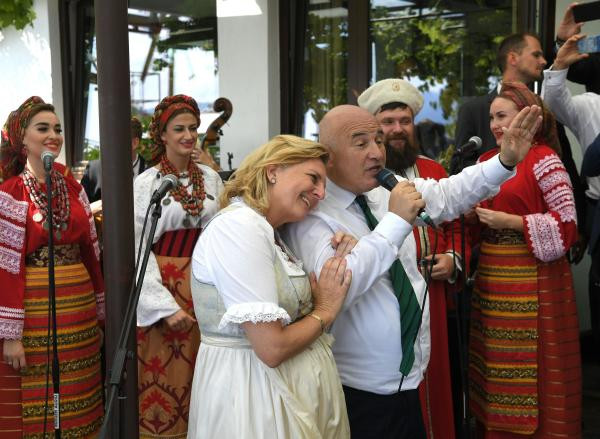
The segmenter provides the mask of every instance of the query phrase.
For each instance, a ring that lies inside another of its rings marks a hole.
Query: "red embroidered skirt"
[[[62,437],[96,437],[104,417],[100,363],[100,340],[97,318],[96,300],[92,284],[87,271],[82,263],[55,266],[55,286],[57,310],[58,352],[60,364],[61,417],[60,422]],[[47,267],[27,266],[24,304],[25,314],[22,342],[24,346],[27,367],[19,373],[5,363],[0,363],[0,434],[2,438],[42,437],[44,429],[44,418],[46,398],[47,335],[48,315],[48,284]],[[52,373],[50,369],[46,433],[52,435],[53,429]]]
[[[489,438],[522,438],[581,437],[581,374],[578,321],[570,267],[564,257],[549,263],[540,262],[531,255],[524,243],[512,243],[494,244],[485,241],[481,247],[480,262],[473,301],[469,367],[471,407],[479,423],[479,436]]]
[[[139,421],[140,438],[154,438],[167,437],[171,439],[187,437],[191,388],[196,357],[200,342],[200,333],[197,325],[185,331],[173,331],[162,320],[151,326],[137,329]],[[161,238],[153,247],[161,273],[163,285],[172,293],[179,306],[189,314],[194,316],[190,285],[191,267],[191,255],[196,241],[200,234],[200,229],[184,229],[163,234]]]

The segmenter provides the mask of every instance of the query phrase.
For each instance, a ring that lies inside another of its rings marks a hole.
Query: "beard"
[[[403,173],[404,170],[414,165],[419,154],[420,150],[414,139],[410,139],[404,136],[397,136],[386,139],[385,143],[386,155],[386,167],[398,173]],[[395,140],[400,139],[405,140],[404,146],[400,149],[391,146],[389,140]]]

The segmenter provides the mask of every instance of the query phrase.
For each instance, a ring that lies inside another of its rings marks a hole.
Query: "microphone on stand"
[[[392,171],[386,168],[383,168],[377,173],[376,178],[381,186],[389,191],[392,191],[394,187],[399,183]],[[433,221],[426,212],[422,209],[420,209],[418,215],[419,218],[425,223],[432,228],[436,228],[436,227]]]
[[[467,143],[456,148],[455,153],[459,155],[463,155],[477,150],[481,148],[482,144],[482,141],[480,137],[476,136],[472,136]]]
[[[162,180],[161,184],[157,190],[155,190],[150,199],[150,204],[154,204],[160,202],[161,199],[164,198],[168,191],[178,186],[179,182],[176,176],[172,174],[167,174],[169,175],[164,176]]]
[[[52,165],[56,157],[52,152],[48,151],[44,151],[41,155],[41,159],[43,163],[44,168],[46,172],[50,172],[52,168]]]

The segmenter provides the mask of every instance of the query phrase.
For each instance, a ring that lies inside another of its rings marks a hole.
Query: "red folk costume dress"
[[[503,184],[499,193],[481,207],[523,216],[523,232],[483,228],[478,273],[473,294],[469,368],[471,408],[479,422],[480,436],[488,438],[524,438],[581,437],[581,376],[578,320],[570,267],[564,255],[576,238],[576,215],[571,183],[560,158],[547,146],[538,144],[532,147],[525,158],[516,168],[516,176]],[[494,150],[481,155],[480,160],[487,160],[498,152]]]
[[[218,174],[207,166],[197,165],[202,174],[205,196],[201,210],[197,216],[191,216],[170,193],[162,201],[162,215],[159,220],[154,238],[137,310],[138,395],[139,401],[139,422],[140,438],[187,438],[190,396],[196,358],[200,342],[200,333],[197,323],[187,330],[171,330],[163,319],[182,309],[194,317],[190,284],[192,252],[202,229],[218,210],[218,199],[223,189],[223,184]],[[150,168],[137,177],[134,183],[134,200],[136,248],[142,238],[141,233],[145,215],[152,194],[161,184],[162,176],[158,169]],[[180,184],[191,194],[192,188],[189,175],[179,175]],[[149,231],[149,224],[145,233]]]
[[[431,350],[430,360],[423,380],[419,387],[422,410],[428,438],[439,438],[454,439],[454,426],[448,343],[446,294],[454,291],[457,287],[445,281],[431,280],[429,284],[429,291]],[[434,253],[439,254],[456,252],[456,256],[460,258],[460,226],[458,220],[445,223],[436,230],[429,227],[414,227],[413,232],[416,243],[417,261],[433,253],[436,235],[437,233],[437,246]],[[407,179],[412,180],[417,177],[439,180],[448,177],[445,169],[435,161],[420,155],[413,166],[404,170],[404,175]],[[424,276],[426,272],[422,269]]]
[[[0,185],[0,339],[22,339],[27,365],[20,373],[4,362],[0,362],[0,434],[1,438],[42,437],[46,391],[46,355],[48,319],[48,233],[42,226],[39,213],[31,199],[22,174],[8,179]],[[55,235],[55,285],[57,312],[58,354],[60,363],[61,427],[63,437],[96,437],[103,419],[99,322],[104,321],[104,287],[99,261],[99,250],[94,223],[85,193],[80,185],[70,176],[64,176],[70,205],[70,213],[66,229],[61,231],[60,239]],[[50,379],[47,426],[46,431],[50,434],[53,430],[52,380]],[[66,171],[63,165],[55,164],[54,169],[64,175]]]

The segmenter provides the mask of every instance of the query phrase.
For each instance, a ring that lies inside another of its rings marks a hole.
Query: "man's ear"
[[[329,156],[326,165],[326,171],[332,168],[335,161],[335,155],[334,148],[330,147],[328,148],[329,152]]]
[[[517,59],[519,55],[517,52],[513,51],[509,51],[507,55],[507,66],[515,66],[517,63]]]

